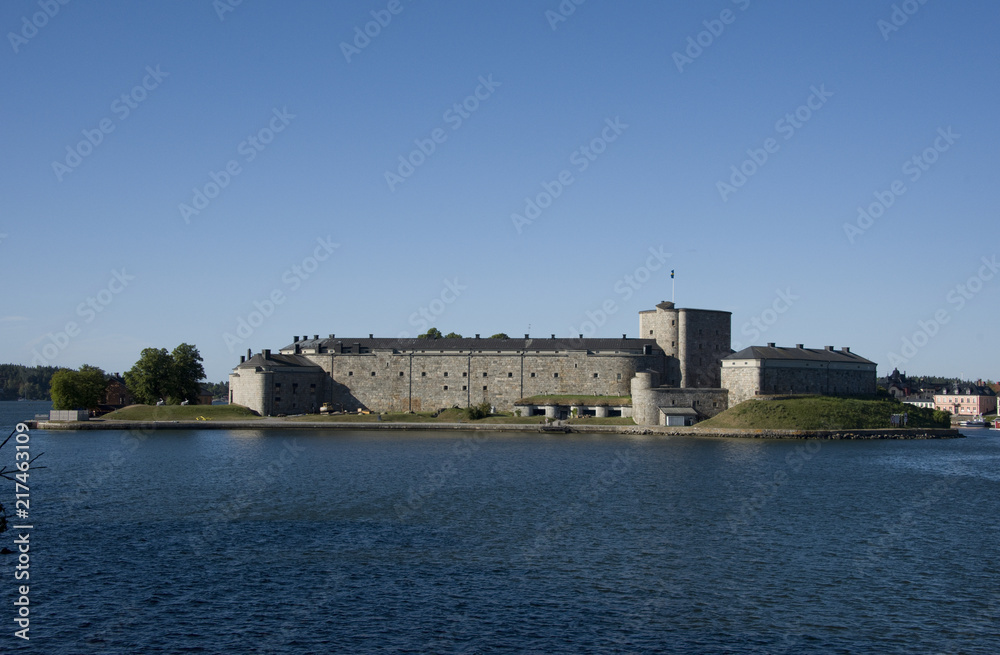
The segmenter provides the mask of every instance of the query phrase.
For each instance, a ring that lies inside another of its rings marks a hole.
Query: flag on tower
[[[674,279],[675,275],[674,276],[674,271],[672,268],[670,275],[671,279]]]

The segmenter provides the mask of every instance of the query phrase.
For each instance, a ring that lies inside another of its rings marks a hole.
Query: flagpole
[[[675,278],[674,271],[672,268],[671,273],[672,293],[671,300],[672,304],[675,300]]]

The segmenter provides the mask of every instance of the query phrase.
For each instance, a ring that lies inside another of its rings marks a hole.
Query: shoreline
[[[519,432],[593,434],[605,433],[631,435],[688,436],[717,438],[772,439],[871,440],[915,440],[965,438],[957,428],[947,428],[808,430],[764,429],[744,429],[652,426],[584,425],[579,424],[548,426],[540,424],[510,424],[372,422],[290,421],[273,417],[253,420],[231,421],[146,421],[27,422],[32,429],[58,431],[117,430],[137,431],[158,430],[251,430],[255,429],[310,430],[324,429],[337,430],[418,430]]]

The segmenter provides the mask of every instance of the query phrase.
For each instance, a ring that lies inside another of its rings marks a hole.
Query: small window
[[[558,378],[559,376],[558,372],[554,373],[553,376],[554,378]]]
[[[595,378],[595,379],[599,377],[599,374],[597,373],[593,373],[593,378]]]
[[[280,383],[275,383],[275,389],[280,389],[281,387],[281,383],[279,382]]]
[[[276,396],[275,398],[275,402],[280,402],[281,400],[281,398]]]
[[[371,371],[371,376],[374,377],[376,376],[376,372],[375,371]]]
[[[619,373],[617,375],[617,380],[621,381],[620,380],[622,379],[622,375],[623,374]]]
[[[423,372],[421,372],[421,377],[426,377],[426,375],[427,375],[425,371]]]
[[[449,374],[447,373],[449,372],[444,372],[442,376],[447,378]]]
[[[651,328],[651,330],[649,330],[649,334],[652,335],[654,334],[654,332]]]
[[[462,390],[467,390],[467,386],[465,385],[463,385],[462,388]]]
[[[483,378],[486,378],[488,374],[486,373],[488,372],[483,372],[482,375]]]
[[[512,372],[508,372],[508,378],[512,378],[513,375]]]
[[[485,384],[482,388],[483,391],[487,391],[487,387]]]
[[[447,391],[448,389],[448,385],[444,385],[443,388],[443,390]]]
[[[349,371],[348,374],[349,378],[351,376],[353,376],[353,371]]]
[[[536,373],[532,372],[531,374],[530,372],[530,377],[533,378],[537,377],[536,376]]]
[[[463,372],[462,375],[462,377],[466,377],[468,376],[468,372]]]
[[[399,372],[399,377],[404,377],[404,372],[402,371]]]
[[[312,383],[314,384],[310,384],[310,389],[314,389],[316,388],[316,384]]]

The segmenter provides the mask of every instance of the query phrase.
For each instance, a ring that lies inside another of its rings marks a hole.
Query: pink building
[[[938,393],[934,395],[934,409],[946,411],[954,415],[966,415],[970,416],[991,414],[997,411],[997,396],[989,387],[974,385],[953,385],[943,389]]]

